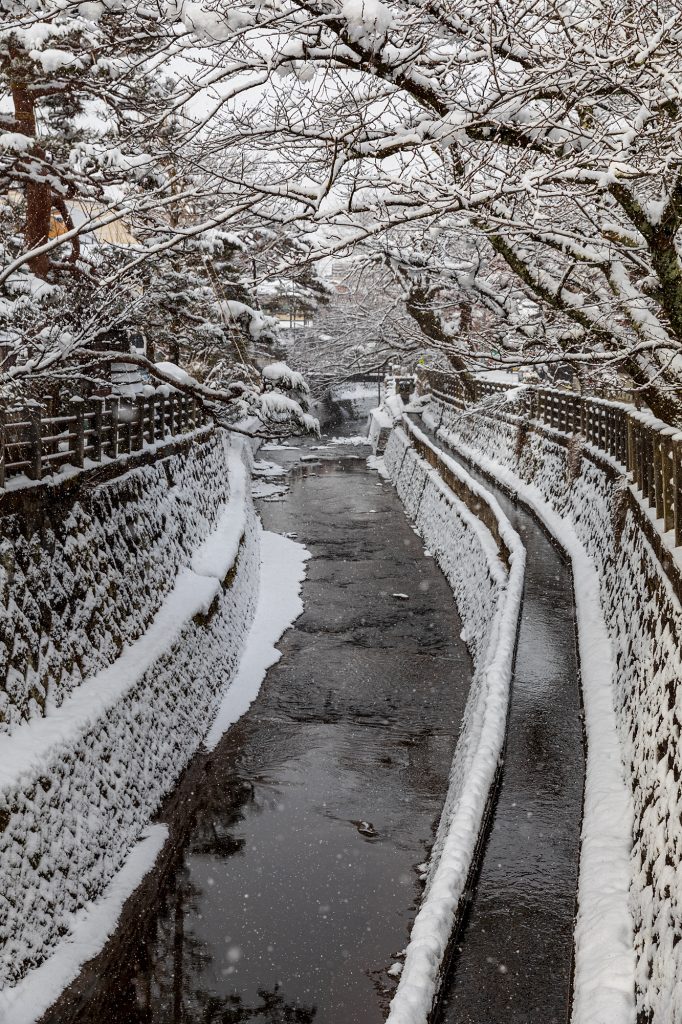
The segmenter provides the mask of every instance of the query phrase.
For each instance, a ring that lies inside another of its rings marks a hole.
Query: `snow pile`
[[[370,410],[368,440],[375,454],[383,452],[394,424],[399,420],[403,413],[404,409],[402,401],[399,396],[393,396],[379,406]]]
[[[403,969],[387,1020],[392,1024],[426,1024],[440,983],[443,960],[451,934],[463,909],[462,899],[500,763],[504,744],[512,668],[523,588],[525,557],[523,546],[494,498],[451,459],[444,459],[462,492],[466,492],[472,509],[485,505],[494,517],[509,555],[509,567],[501,561],[496,541],[478,517],[446,485],[440,475],[413,449],[405,429],[431,449],[425,435],[406,425],[392,430],[384,458],[385,467],[404,505],[449,582],[461,616],[474,663],[474,674],[451,770],[447,797],[429,863],[424,897],[413,926]]]
[[[677,868],[682,842],[680,768],[678,701],[673,680],[678,669],[682,636],[682,610],[641,528],[635,500],[612,465],[587,446],[569,448],[566,437],[550,430],[528,431],[518,418],[505,411],[462,414],[435,400],[431,422],[440,427],[439,436],[520,495],[536,512],[570,555],[573,566],[588,750],[575,943],[575,984],[572,1024],[632,1024],[637,1013],[651,1024],[663,1024],[677,1018],[682,1001],[682,946],[676,942],[682,930],[682,875]]]
[[[305,563],[312,556],[304,546],[290,538],[269,532],[263,532],[261,540],[261,563],[258,602],[236,678],[225,694],[213,724],[204,742],[206,750],[213,751],[226,730],[244,714],[257,696],[268,669],[280,659],[281,654],[275,645],[282,635],[303,611],[303,604],[299,595],[305,574]]]
[[[26,539],[15,524],[13,543],[3,542],[3,630],[10,619],[18,628],[17,662],[26,644],[24,686],[32,700],[23,699],[21,715],[5,717],[6,734],[0,737],[0,937],[0,980],[6,1002],[12,1000],[12,987],[49,955],[118,872],[158,806],[196,750],[229,682],[234,678],[257,601],[259,529],[248,494],[250,448],[231,447],[224,432],[214,431],[205,443],[82,494],[69,511],[35,525],[35,533]],[[5,689],[11,707],[17,708],[18,694]],[[34,697],[40,679],[45,680],[41,703]]]

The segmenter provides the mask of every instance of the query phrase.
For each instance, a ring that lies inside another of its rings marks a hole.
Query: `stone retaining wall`
[[[444,403],[434,401],[435,426],[442,426],[454,440],[505,468],[525,483],[535,486],[542,499],[571,523],[598,571],[602,603],[615,657],[614,695],[625,769],[633,794],[635,822],[631,860],[631,908],[634,918],[637,962],[636,999],[639,1024],[666,1024],[682,1018],[682,751],[680,744],[682,709],[679,670],[682,645],[682,607],[679,600],[679,566],[617,467],[579,440],[545,429],[533,429],[509,415],[460,414]],[[666,573],[655,550],[665,552]]]
[[[32,521],[18,515],[1,518],[0,648],[3,652],[2,729],[0,759],[0,987],[13,984],[44,959],[69,928],[72,914],[100,895],[200,744],[226,686],[234,675],[255,608],[259,560],[259,529],[247,490],[249,449],[231,449],[225,433],[215,429],[189,448],[102,485],[79,487],[70,503],[40,511]],[[191,562],[202,542],[220,539],[221,522],[235,515],[238,523],[237,558],[220,581],[210,578]]]

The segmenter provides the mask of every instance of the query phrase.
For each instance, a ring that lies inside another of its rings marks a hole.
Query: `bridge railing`
[[[23,476],[36,482],[69,466],[80,468],[116,459],[121,455],[143,451],[147,447],[187,433],[209,422],[209,417],[201,402],[193,396],[174,391],[167,394],[158,391],[151,395],[128,398],[113,396],[105,398],[71,399],[65,408],[55,411],[50,400],[43,403],[34,401],[18,406],[0,406],[0,488],[5,488],[9,480]]]
[[[508,407],[508,412],[537,422],[568,435],[581,438],[617,462],[640,491],[644,501],[663,522],[665,531],[674,530],[675,546],[682,544],[682,432],[645,413],[618,402],[535,386],[523,386],[513,406]],[[481,413],[492,412],[494,408],[485,400],[499,394],[501,401],[495,412],[505,413],[503,395],[518,385],[470,378],[421,367],[417,371],[421,388],[460,410],[483,403]]]

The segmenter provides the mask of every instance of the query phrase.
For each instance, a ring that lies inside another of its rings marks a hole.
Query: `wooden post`
[[[175,434],[176,428],[175,426],[176,416],[177,394],[174,392],[169,395],[168,414],[168,426],[169,436],[172,438]]]
[[[137,395],[134,401],[134,414],[136,426],[134,448],[135,451],[140,451],[144,448],[145,414],[145,400],[143,396]]]
[[[27,475],[34,480],[40,480],[42,476],[42,433],[41,410],[40,404],[35,401],[29,401],[25,407],[25,414],[29,424],[29,451],[28,460],[29,466]]]
[[[156,403],[154,395],[150,395],[148,399],[147,425],[146,430],[147,439],[148,443],[153,445],[155,441],[155,425]]]
[[[632,418],[627,414],[626,419],[627,428],[626,451],[627,458],[626,465],[627,470],[633,475],[633,481],[636,477],[636,462],[635,451],[634,428]]]
[[[653,460],[654,490],[653,496],[657,518],[661,518],[663,514],[663,464],[662,439],[657,431],[652,430]]]
[[[157,438],[162,441],[165,439],[167,432],[166,426],[167,408],[169,401],[168,397],[162,391],[158,396],[157,423]]]
[[[673,455],[673,513],[675,537],[675,546],[682,544],[682,439],[678,438],[674,438],[672,443]]]
[[[94,461],[100,462],[102,458],[102,436],[103,414],[103,404],[104,400],[96,396],[92,401],[93,426],[92,445],[92,457]]]
[[[70,402],[72,413],[75,419],[74,428],[74,459],[75,465],[82,468],[84,464],[85,448],[84,422],[85,418],[84,401],[79,397],[73,397]]]
[[[0,488],[5,488],[6,460],[6,451],[5,447],[6,435],[6,411],[4,403],[0,403]]]
[[[666,532],[672,528],[674,524],[673,503],[673,486],[672,471],[673,451],[672,438],[666,435],[661,435],[661,442],[662,472],[662,497],[663,507],[664,529]]]
[[[107,413],[110,425],[109,446],[108,454],[113,460],[117,459],[119,452],[119,419],[120,399],[116,396],[110,396],[107,405]]]
[[[636,444],[637,466],[637,483],[643,495],[645,491],[645,455],[644,448],[643,427],[642,423],[638,421],[635,428]]]

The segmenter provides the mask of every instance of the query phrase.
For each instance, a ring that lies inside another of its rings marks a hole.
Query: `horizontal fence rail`
[[[675,546],[682,544],[682,432],[620,402],[530,385],[519,385],[465,377],[419,366],[418,377],[421,388],[460,410],[480,405],[481,413],[508,414],[537,422],[568,435],[582,439],[616,461],[640,491],[644,501],[664,523],[664,530],[674,530]],[[516,388],[520,388],[513,404],[507,405],[505,394]]]
[[[148,396],[71,399],[65,408],[55,413],[51,399],[43,403],[33,401],[19,407],[0,407],[0,488],[4,488],[10,479],[23,477],[37,482],[69,466],[79,468],[144,450],[146,446],[156,444],[190,432],[210,422],[206,409],[194,396],[178,392],[165,393],[157,392]]]

